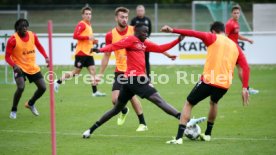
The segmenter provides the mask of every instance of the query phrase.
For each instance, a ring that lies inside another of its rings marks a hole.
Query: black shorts
[[[124,82],[125,84],[127,80],[124,76],[124,72],[115,72],[114,75],[115,73],[114,82],[112,87],[112,91],[116,90],[120,90]]]
[[[14,77],[15,79],[21,77],[25,78],[24,79],[24,81],[26,81],[26,77],[27,77],[30,83],[34,82],[42,78],[43,78],[43,76],[40,71],[34,74],[30,74],[26,73],[21,70],[21,73],[15,72],[14,73]]]
[[[93,56],[77,56],[76,54],[75,58],[75,62],[74,65],[76,68],[80,68],[80,70],[83,66],[84,67],[94,66],[95,64]]]
[[[141,76],[136,76],[132,77],[128,77],[126,83],[127,84],[123,84],[121,89],[120,90],[119,96],[118,98],[119,102],[121,102],[125,103],[129,100],[135,95],[137,95],[141,97],[142,98],[147,98],[151,96],[153,94],[157,92],[157,90],[151,85],[149,80],[147,77]]]
[[[190,104],[195,105],[199,102],[206,98],[206,97],[210,96],[211,101],[215,103],[219,103],[218,102],[223,96],[227,91],[227,89],[224,89],[212,86],[204,83],[205,82],[199,81],[192,90],[188,96],[187,99]]]

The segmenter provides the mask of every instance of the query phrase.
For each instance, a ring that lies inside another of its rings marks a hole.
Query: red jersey
[[[123,39],[118,42],[111,44],[99,49],[102,52],[111,52],[120,49],[126,49],[127,57],[127,72],[126,70],[125,75],[126,77],[133,76],[146,76],[145,71],[145,51],[150,51],[158,53],[162,53],[168,50],[180,42],[179,39],[177,39],[171,42],[166,44],[158,45],[148,40],[143,41],[142,43],[137,37],[132,35]]]
[[[230,19],[227,21],[225,31],[229,38],[235,42],[236,43],[238,43],[239,33],[240,30],[239,23],[231,18],[232,19]]]
[[[16,40],[14,35],[10,37],[7,42],[6,51],[5,59],[8,64],[13,67],[15,64],[13,60],[11,58],[12,52],[16,45]],[[33,32],[34,38],[34,42],[36,47],[39,51],[44,57],[45,58],[47,58],[47,55],[44,49],[40,43],[36,34],[34,33]],[[24,42],[28,42],[29,40],[29,33],[26,33],[26,37],[25,35],[22,39],[20,36],[20,39]]]

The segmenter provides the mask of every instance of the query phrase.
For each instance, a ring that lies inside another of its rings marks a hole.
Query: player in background
[[[152,30],[151,20],[147,17],[145,16],[146,10],[145,12],[145,7],[142,5],[138,5],[136,8],[136,17],[134,17],[131,21],[130,25],[133,26],[134,26],[139,23],[144,23],[148,28],[148,37],[150,37]],[[150,78],[150,64],[149,60],[150,56],[150,52],[145,52],[145,57],[146,69],[146,73],[149,78]]]
[[[56,80],[54,84],[54,88],[55,92],[58,92],[58,90],[63,81],[67,80],[65,79],[70,79],[76,75],[80,74],[81,71],[83,67],[87,67],[88,70],[91,76],[92,90],[92,96],[97,97],[101,96],[105,96],[107,94],[101,92],[97,90],[97,82],[95,74],[96,74],[95,62],[94,61],[93,55],[94,54],[89,51],[93,48],[93,44],[95,44],[99,41],[94,38],[93,33],[91,20],[92,16],[92,10],[89,6],[85,6],[81,11],[82,16],[82,20],[78,23],[75,29],[73,38],[77,40],[78,40],[75,53],[75,62],[74,64],[75,68],[69,73],[65,73],[60,79]]]
[[[33,81],[37,87],[37,89],[31,98],[25,103],[25,107],[31,110],[31,112],[36,116],[40,115],[35,106],[36,101],[43,95],[46,90],[46,85],[43,76],[40,71],[40,67],[36,63],[36,56],[35,48],[37,48],[44,58],[48,66],[49,61],[48,57],[44,49],[40,43],[37,36],[34,32],[28,30],[29,24],[26,19],[20,19],[15,22],[14,29],[15,27],[15,32],[8,40],[6,48],[6,52],[5,59],[8,64],[13,68],[14,72],[14,76],[17,88],[14,94],[13,100],[13,104],[11,109],[10,116],[11,119],[16,119],[17,115],[17,109],[20,99],[25,87],[26,76],[31,84]]]
[[[224,24],[220,22],[215,22],[211,25],[210,30],[213,33],[202,32],[184,29],[178,29],[172,28],[168,26],[163,26],[160,31],[166,32],[170,32],[179,34],[187,36],[195,37],[203,41],[207,48],[207,56],[205,64],[203,73],[199,82],[197,83],[188,96],[183,108],[181,115],[180,122],[178,127],[178,131],[176,137],[172,140],[166,142],[172,144],[182,144],[183,142],[182,138],[184,130],[189,127],[195,124],[191,121],[188,123],[190,118],[192,109],[197,103],[210,96],[210,106],[207,124],[207,129],[206,127],[205,133],[200,135],[200,138],[205,141],[210,141],[212,129],[217,115],[218,107],[218,101],[222,98],[229,88],[232,83],[233,73],[239,53],[240,47],[224,35]],[[242,89],[243,104],[246,105],[248,104],[248,90],[245,88]]]
[[[119,7],[115,9],[115,21],[117,22],[117,26],[107,33],[105,37],[106,45],[108,45],[117,42],[126,37],[134,34],[134,31],[132,26],[127,25],[128,19],[129,10],[127,8],[123,7]],[[127,67],[126,61],[126,53],[125,49],[121,49],[119,50],[115,50],[114,52],[116,60],[115,66],[116,64],[114,75],[115,73],[114,82],[112,88],[112,102],[114,106],[119,95],[119,92],[123,84],[119,81],[119,77],[123,76],[125,72]],[[144,131],[148,130],[148,128],[145,121],[143,113],[142,106],[139,100],[136,96],[132,96],[134,97],[130,100],[139,120],[139,125],[136,131]],[[105,71],[108,64],[111,53],[104,53],[99,74],[100,79],[102,77]],[[119,125],[123,125],[130,110],[126,107],[124,107],[121,112],[117,120],[117,124]]]
[[[129,11],[127,8],[123,7],[119,7],[115,9],[115,21],[117,22],[117,26],[107,33],[105,38],[106,44],[107,45],[117,42],[126,37],[134,34],[134,30],[132,26],[127,25],[128,21],[128,17]],[[126,51],[125,49],[115,50],[114,52],[116,60],[116,66],[114,74],[115,74],[114,81],[112,89],[112,102],[114,106],[115,104],[117,99],[119,95],[119,92],[122,86],[122,84],[120,81],[120,77],[124,77],[123,76],[127,68],[126,59]],[[142,106],[139,100],[136,96],[132,96],[134,97],[130,100],[139,120],[139,125],[136,131],[144,131],[148,130],[144,117],[143,113]],[[108,64],[111,53],[104,53],[104,55],[102,61],[100,70],[99,77],[102,77],[105,71]],[[126,106],[121,112],[117,120],[117,125],[122,125],[125,121],[127,115],[129,111],[129,110]],[[175,57],[167,53],[166,52],[166,56],[172,59],[175,59]]]
[[[232,9],[232,18],[229,19],[226,24],[226,28],[225,32],[227,36],[237,44],[239,39],[245,41],[249,42],[249,43],[253,44],[253,40],[250,39],[243,36],[239,34],[240,28],[238,21],[240,17],[240,12],[241,10],[239,6],[234,6]],[[238,73],[240,80],[244,83],[246,82],[244,81],[249,81],[250,71],[250,69],[245,56],[242,50],[240,50],[241,52],[239,55],[237,62]],[[249,93],[250,94],[255,94],[259,93],[259,90],[256,90],[252,88],[248,87]],[[242,86],[245,87],[245,85]]]
[[[168,114],[173,116],[179,120],[180,113],[172,106],[165,101],[159,94],[155,88],[151,85],[149,80],[145,72],[145,58],[144,51],[151,51],[161,53],[168,50],[180,42],[184,38],[181,36],[175,40],[169,43],[161,45],[158,45],[148,40],[146,40],[148,31],[148,27],[143,24],[136,24],[134,31],[134,35],[129,36],[123,39],[118,42],[110,44],[100,49],[93,49],[93,51],[98,52],[110,52],[115,51],[121,49],[126,49],[127,61],[127,69],[124,75],[126,80],[120,90],[118,98],[115,104],[112,109],[108,111],[96,122],[87,130],[83,134],[83,138],[89,138],[90,136],[97,128],[124,109],[128,101],[136,94],[142,98],[145,98],[150,101],[156,105]]]

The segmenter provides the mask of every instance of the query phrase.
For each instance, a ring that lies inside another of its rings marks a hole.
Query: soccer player
[[[150,101],[156,105],[168,114],[173,116],[179,120],[180,113],[173,107],[165,101],[162,98],[157,91],[150,83],[145,73],[145,58],[144,51],[151,51],[161,53],[171,48],[177,44],[183,39],[182,36],[175,40],[171,42],[166,44],[160,45],[155,44],[145,39],[147,38],[148,28],[143,24],[137,24],[134,30],[135,35],[129,36],[123,39],[118,42],[108,45],[100,49],[93,49],[93,51],[106,52],[110,52],[115,51],[121,49],[126,49],[127,61],[127,69],[124,75],[126,78],[122,87],[120,90],[118,98],[115,104],[112,109],[106,112],[90,129],[86,130],[83,134],[83,138],[89,138],[90,136],[97,128],[124,109],[128,101],[135,95],[137,95]]]
[[[33,81],[37,87],[37,89],[31,98],[25,103],[25,107],[31,110],[31,112],[36,116],[40,115],[35,106],[36,101],[43,95],[46,90],[45,82],[43,76],[40,71],[40,67],[36,63],[35,49],[36,47],[44,57],[47,64],[49,63],[48,57],[44,49],[40,43],[37,36],[34,32],[28,30],[29,24],[26,19],[20,19],[15,22],[14,29],[15,27],[15,32],[8,40],[6,48],[6,52],[5,59],[8,64],[13,68],[14,72],[14,76],[17,88],[14,94],[13,100],[13,104],[11,109],[10,116],[11,119],[16,119],[17,115],[16,115],[18,104],[25,87],[26,76],[31,84]]]
[[[105,37],[106,45],[108,45],[112,43],[114,43],[126,37],[134,34],[134,31],[132,26],[128,26],[127,24],[129,11],[127,8],[123,7],[119,7],[115,9],[115,21],[117,22],[117,26],[107,33]],[[121,83],[119,78],[123,76],[125,72],[127,67],[126,60],[126,50],[124,49],[119,49],[121,50],[116,50],[114,51],[116,60],[116,64],[114,82],[112,88],[112,102],[114,106],[119,95],[119,92],[122,86],[122,83]],[[130,100],[139,120],[139,125],[136,131],[144,131],[148,130],[144,117],[142,108],[141,104],[139,100],[136,96],[132,96],[134,97]],[[102,60],[100,71],[100,75],[101,77],[104,73],[108,64],[111,53],[104,53],[104,56]],[[123,108],[117,120],[117,124],[119,125],[123,125],[125,121],[126,117],[130,110],[126,107]]]
[[[129,11],[127,8],[123,7],[119,7],[115,9],[115,19],[117,23],[117,26],[107,33],[105,38],[106,42],[106,45],[117,42],[126,37],[134,34],[134,30],[132,26],[127,25]],[[126,59],[126,51],[125,49],[122,49],[114,51],[116,60],[116,64],[114,81],[112,89],[112,103],[115,105],[117,99],[119,94],[119,92],[122,86],[122,84],[120,81],[120,77],[124,77],[123,76],[127,68]],[[139,125],[136,131],[144,131],[148,130],[144,117],[142,107],[140,102],[136,96],[132,96],[134,97],[130,100],[139,120]],[[100,77],[104,74],[104,70],[105,71],[108,64],[111,53],[104,53],[104,56],[102,60],[100,71]],[[126,106],[121,112],[117,120],[117,125],[121,125],[124,123],[129,110]],[[169,58],[174,59],[176,58],[172,55],[166,53]]]
[[[148,31],[148,36],[149,38],[152,30],[151,20],[147,17],[145,16],[146,10],[145,12],[145,7],[142,5],[138,5],[136,8],[136,17],[134,17],[131,21],[130,25],[134,26],[139,23],[143,23],[147,26],[149,30]],[[149,63],[150,52],[145,52],[145,57],[146,69],[146,73],[149,78],[150,78],[150,61]]]
[[[239,34],[240,27],[238,21],[240,17],[240,7],[238,6],[234,6],[232,9],[232,18],[229,19],[226,24],[226,28],[225,32],[227,36],[237,44],[238,44],[238,39],[245,41],[247,41],[252,44],[253,44],[253,40],[250,39],[243,36]],[[245,56],[242,50],[240,50],[241,52],[239,55],[237,62],[238,73],[240,80],[244,83],[246,82],[244,81],[249,81],[250,69]],[[255,94],[259,93],[259,90],[256,90],[248,87],[249,91],[249,94]],[[242,86],[245,87],[245,85]]]
[[[90,6],[85,6],[81,11],[82,15],[82,19],[77,25],[75,29],[73,38],[77,40],[78,40],[75,53],[75,62],[74,64],[75,68],[69,73],[65,73],[60,79],[56,80],[54,84],[54,89],[57,93],[60,86],[64,80],[69,79],[80,73],[82,69],[82,67],[87,67],[88,70],[91,76],[92,90],[92,96],[97,97],[101,96],[105,96],[107,94],[101,92],[97,90],[97,82],[95,74],[96,74],[95,64],[93,56],[93,53],[90,52],[91,48],[93,48],[93,44],[97,43],[98,41],[94,38],[93,33],[92,27],[91,26],[92,8],[88,7]]]
[[[232,82],[232,76],[234,69],[239,53],[240,47],[224,35],[224,24],[220,22],[215,22],[211,25],[210,30],[213,33],[202,32],[184,29],[174,29],[168,26],[163,26],[160,31],[166,32],[170,32],[179,34],[187,36],[195,37],[202,40],[207,47],[207,58],[204,66],[204,70],[200,80],[195,86],[192,90],[188,96],[183,108],[181,115],[180,121],[176,138],[166,142],[172,144],[181,144],[183,143],[182,139],[185,128],[191,126],[193,123],[186,124],[190,118],[192,108],[199,102],[209,96],[210,96],[210,107],[207,124],[207,128],[205,134],[201,134],[201,139],[207,141],[211,141],[211,134],[215,119],[216,119],[217,113],[218,102],[228,90]],[[244,105],[248,104],[248,96],[247,89],[243,89],[242,98],[243,96],[243,103]]]

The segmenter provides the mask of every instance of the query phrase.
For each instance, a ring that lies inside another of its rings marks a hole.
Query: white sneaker
[[[27,103],[29,102],[26,102],[25,105],[26,108],[30,109],[32,113],[36,116],[39,116],[39,113],[35,106],[36,105],[31,106]]]
[[[206,117],[200,117],[202,118],[194,119],[195,118],[190,119],[190,120],[187,124],[186,126],[187,128],[193,126],[206,120]]]
[[[248,92],[249,92],[250,95],[254,95],[259,93],[259,90],[253,89],[254,88],[249,88]]]
[[[173,139],[166,142],[166,144],[183,144],[183,140],[184,139],[180,138],[176,140],[173,136]]]
[[[12,119],[16,119],[17,115],[16,116],[16,111],[11,111],[10,114],[9,118],[10,117]]]
[[[211,136],[210,135],[206,135],[203,133],[201,134],[199,135],[201,136],[199,136],[202,141],[211,141]]]
[[[58,92],[58,91],[60,84],[56,82],[58,81],[56,79],[54,82],[54,90],[57,94]]]
[[[99,91],[98,91],[94,93],[92,93],[93,98],[94,97],[101,97],[106,96],[106,94]]]
[[[90,129],[86,130],[83,134],[83,138],[86,139],[84,138],[89,138],[91,134],[90,131]]]
[[[148,129],[148,127],[146,125],[142,124],[140,124],[136,130],[138,132],[147,131]]]

